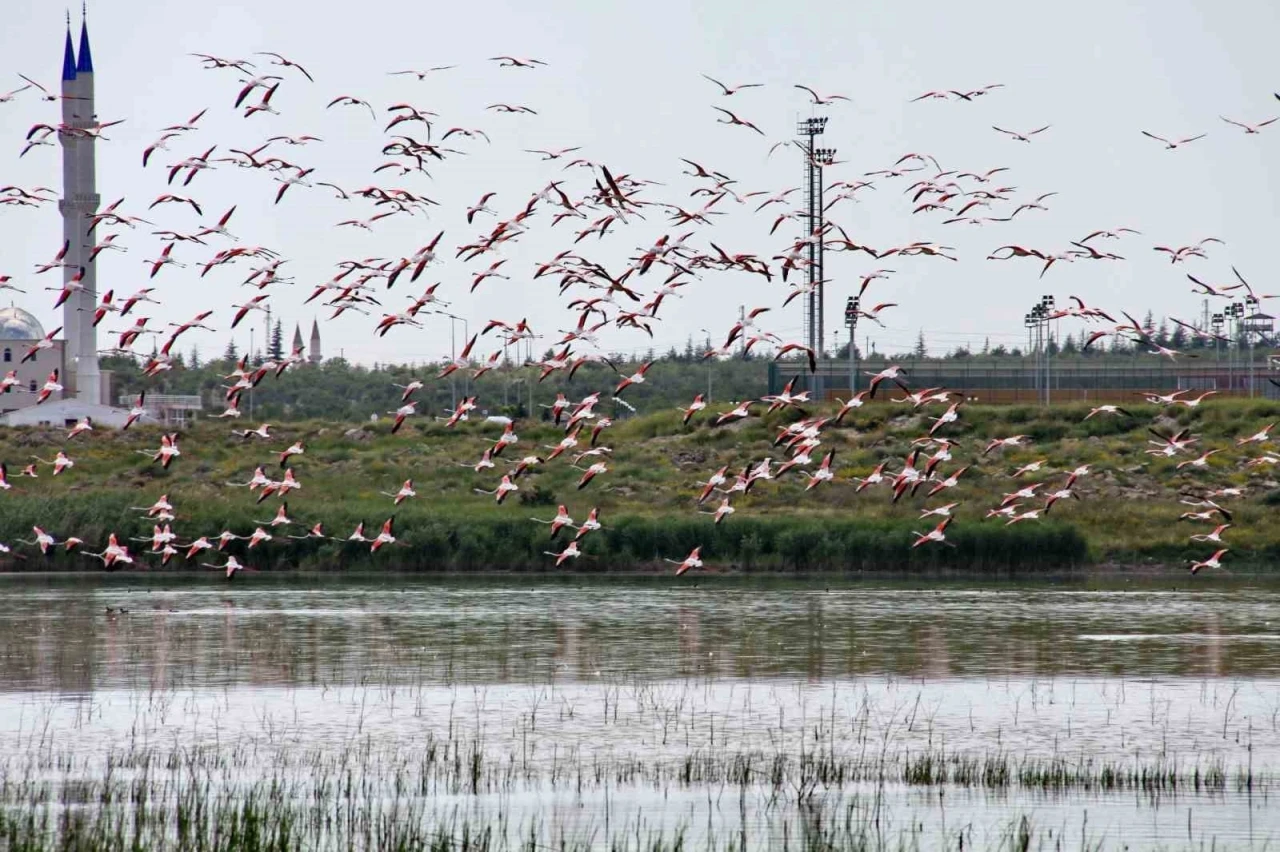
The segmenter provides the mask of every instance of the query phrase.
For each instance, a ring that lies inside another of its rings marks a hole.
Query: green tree
[[[1166,319],[1162,318],[1154,336],[1154,342],[1160,346],[1168,347],[1170,342],[1168,323]]]
[[[230,364],[234,364],[239,358],[239,352],[236,344],[234,338],[229,340],[229,341],[223,356],[223,360]]]
[[[268,347],[268,357],[272,360],[278,362],[284,358],[283,337],[282,322],[278,319],[272,331]]]
[[[917,358],[926,358],[928,350],[922,328],[919,332],[916,344],[911,354]]]

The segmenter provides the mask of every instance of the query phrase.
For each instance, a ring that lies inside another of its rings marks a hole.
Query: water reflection
[[[336,586],[311,590],[255,584],[138,589],[113,585],[31,589],[9,583],[0,603],[0,689],[85,691],[105,687],[162,689],[203,685],[292,685],[359,681],[504,683],[584,679],[603,674],[646,678],[709,677],[821,679],[886,674],[933,679],[946,677],[1112,675],[1198,677],[1272,676],[1280,673],[1273,620],[1280,612],[1280,589],[1261,587],[1200,591],[1099,591],[1032,588],[908,590],[866,586],[834,589],[565,585],[525,588],[417,583],[398,587]],[[107,607],[124,607],[126,613],[107,615]]]
[[[839,805],[883,795],[887,821],[917,827],[925,849],[959,822],[997,838],[1001,826],[1030,810],[1059,826],[1076,825],[1087,810],[1093,831],[1134,847],[1183,841],[1188,808],[1195,811],[1194,839],[1252,842],[1280,833],[1280,812],[1266,809],[1280,762],[1280,585],[1115,590],[1037,586],[927,587],[867,583],[819,589],[794,585],[442,582],[325,583],[309,589],[254,576],[253,582],[132,585],[87,578],[47,585],[0,579],[0,742],[17,743],[0,770],[22,778],[49,752],[62,773],[87,772],[136,747],[238,754],[235,777],[241,782],[287,766],[332,762],[343,749],[356,748],[375,774],[424,760],[428,743],[479,755],[490,771],[470,794],[436,779],[432,806],[453,803],[484,821],[500,810],[515,824],[551,809],[588,834],[599,819],[643,817],[664,829],[698,820],[718,827],[765,826],[809,814],[802,808],[776,806],[759,776],[730,791],[753,804],[724,810],[707,803],[724,793],[733,766],[787,759],[816,750],[851,777],[823,793]],[[1152,767],[1184,778],[1217,772],[1212,790],[1177,791],[1177,809],[1142,787],[1106,792],[1098,778]],[[955,781],[964,760],[994,761],[1030,774],[1000,786]],[[911,755],[943,755],[946,783],[906,782]],[[1091,780],[1060,789],[1037,786],[1034,773],[1052,765]],[[892,767],[888,787],[860,775],[880,765]],[[576,772],[598,780],[570,792],[563,779]],[[716,780],[679,780],[692,765]],[[501,781],[518,766],[519,785]],[[1097,834],[1078,831],[1073,846]]]

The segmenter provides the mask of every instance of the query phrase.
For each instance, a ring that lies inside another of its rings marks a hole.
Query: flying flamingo
[[[568,513],[566,508],[563,504],[558,506],[558,510],[556,515],[551,521],[546,521],[536,518],[529,518],[535,522],[550,525],[551,529],[549,538],[554,538],[561,528],[575,524],[572,518]]]
[[[664,559],[664,561],[678,566],[675,576],[680,576],[694,568],[701,568],[703,563],[700,557],[702,546],[700,545],[693,548],[685,559],[679,562],[669,559]]]
[[[1191,535],[1191,541],[1202,542],[1224,543],[1221,535],[1233,525],[1228,523],[1218,525],[1213,531],[1207,534]]]
[[[63,387],[58,382],[58,368],[56,368],[50,373],[40,391],[36,396],[36,402],[37,406],[53,395],[63,393]]]
[[[1174,141],[1170,140],[1144,130],[1143,129],[1142,134],[1152,139],[1162,142],[1167,150],[1173,150],[1181,146],[1205,137],[1207,134],[1202,133],[1198,135]]]
[[[297,455],[301,455],[305,453],[304,441],[298,440],[279,454],[279,464],[281,468],[284,468],[289,458]]]
[[[509,493],[519,490],[519,486],[514,483],[510,475],[504,475],[496,489],[489,490],[479,489],[473,489],[478,493],[489,495],[495,495],[495,501],[499,504],[503,503]]]
[[[51,462],[35,456],[32,457],[37,463],[50,464],[54,467],[54,474],[55,478],[65,470],[75,466],[75,462],[62,451],[58,451],[53,461]]]
[[[579,491],[586,486],[595,477],[600,474],[608,472],[608,468],[604,462],[598,462],[585,469],[583,475],[576,486]]]
[[[835,450],[832,450],[827,452],[819,466],[809,477],[805,490],[810,490],[823,482],[828,482],[834,480],[834,474],[831,469]]]
[[[993,125],[993,129],[1003,134],[1010,136],[1014,140],[1028,143],[1032,141],[1030,137],[1043,132],[1051,127],[1051,125],[1046,125],[1037,129],[1022,133],[1003,129]]]
[[[99,559],[103,562],[104,568],[111,570],[115,569],[118,564],[132,565],[134,561],[127,547],[119,544],[115,533],[110,533],[108,539],[108,546],[100,553],[88,553],[84,555]]]
[[[1229,550],[1229,548],[1223,548],[1216,551],[1212,556],[1205,560],[1197,562],[1193,562],[1190,567],[1190,573],[1194,575],[1200,570],[1204,568],[1222,568],[1221,559]]]
[[[887,380],[892,381],[900,387],[905,392],[910,393],[909,389],[900,379],[903,369],[900,365],[891,365],[878,373],[866,373],[872,377],[869,388],[869,397],[874,398],[875,392],[882,382]]]
[[[398,542],[393,533],[394,515],[384,522],[379,533],[371,542],[370,553],[375,552],[385,545],[394,544]]]
[[[543,552],[547,555],[551,555],[556,557],[555,566],[559,567],[566,561],[571,558],[575,558],[581,555],[578,545],[576,540],[571,540],[562,552],[558,553],[552,552]]]
[[[701,511],[699,513],[714,516],[714,524],[719,525],[723,519],[734,512],[735,508],[730,505],[730,497],[725,497],[717,508],[711,512]]]
[[[913,532],[917,537],[916,541],[911,545],[913,549],[929,542],[936,542],[950,545],[952,543],[946,542],[945,532],[947,528],[954,519],[952,516],[947,516],[932,529],[926,533]]]
[[[603,529],[601,524],[598,519],[599,513],[598,508],[592,508],[589,512],[588,517],[578,529],[575,535],[575,540],[580,540],[588,534]]]
[[[721,82],[705,74],[701,74],[704,78],[713,83],[721,89],[722,95],[726,97],[731,96],[743,90],[762,87],[763,84],[750,83],[748,84],[741,84],[733,86],[727,86]]]
[[[477,340],[479,335],[477,334],[471,337],[457,357],[451,359],[435,378],[442,379],[450,375],[454,372],[468,366],[471,351]]]
[[[210,563],[199,563],[205,567],[216,568],[225,571],[225,576],[228,581],[233,580],[237,573],[245,571],[255,571],[256,569],[249,568],[238,561],[235,556],[228,556],[228,560],[225,564],[221,565]]]
[[[1237,121],[1220,116],[1221,120],[1232,125],[1243,129],[1246,134],[1258,134],[1261,128],[1280,120],[1280,117],[1273,117],[1252,125],[1242,122]]]
[[[767,135],[755,125],[749,121],[741,119],[728,110],[718,107],[712,107],[717,111],[722,113],[728,117],[716,119],[718,123],[741,126],[751,129],[763,136]]]
[[[636,372],[629,376],[624,377],[615,388],[613,396],[617,396],[628,387],[633,384],[642,384],[646,380],[645,375],[648,370],[653,364],[653,362],[647,362],[640,365]]]
[[[705,409],[707,404],[704,395],[700,393],[698,393],[688,407],[676,409],[682,411],[682,425],[687,425],[692,416],[698,412]]]
[[[410,400],[393,412],[387,412],[394,415],[395,419],[391,431],[392,434],[397,433],[407,418],[416,413],[417,400]]]

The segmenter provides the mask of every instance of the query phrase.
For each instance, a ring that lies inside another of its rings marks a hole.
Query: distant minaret
[[[300,330],[300,325],[295,323],[295,333],[293,337],[291,353],[302,353],[304,351],[303,339]]]
[[[68,243],[67,262],[74,265],[64,268],[64,282],[70,280],[83,268],[82,290],[71,295],[64,305],[63,334],[65,340],[64,359],[67,374],[63,383],[77,400],[92,404],[101,404],[100,375],[92,316],[96,307],[96,263],[88,260],[94,239],[88,232],[91,217],[97,212],[100,202],[96,189],[95,141],[92,137],[62,133],[64,190],[59,206],[64,220],[64,240]],[[97,121],[94,100],[94,72],[86,21],[82,21],[78,58],[72,48],[69,20],[64,49],[62,81],[63,125],[81,129],[93,127]]]
[[[313,319],[313,326],[310,337],[310,350],[308,359],[311,364],[318,364],[322,361],[321,346],[321,339],[317,321]]]

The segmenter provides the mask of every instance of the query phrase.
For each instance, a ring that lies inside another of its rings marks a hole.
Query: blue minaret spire
[[[70,25],[70,14],[68,9],[67,16],[67,22],[62,73],[62,81],[70,81],[75,80],[77,65],[73,47]],[[83,42],[87,45],[87,41]]]
[[[87,16],[85,7],[82,4],[82,27],[79,44],[78,59],[75,70],[77,74],[93,73],[93,66],[89,39],[87,29]]]

